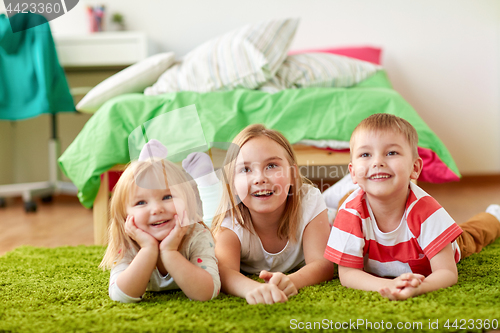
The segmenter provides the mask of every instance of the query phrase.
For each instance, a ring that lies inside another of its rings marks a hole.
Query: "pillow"
[[[173,52],[168,52],[154,55],[126,68],[105,80],[100,83],[87,93],[81,101],[77,104],[76,108],[78,111],[92,113],[98,110],[100,106],[110,99],[119,95],[127,93],[142,93],[144,89],[154,83],[162,73],[172,65],[175,57]]]
[[[230,90],[237,88],[255,89],[272,77],[276,72],[286,57],[290,45],[298,25],[299,19],[282,19],[253,24],[225,34],[202,44],[187,54],[181,63],[174,66],[165,72],[152,87],[145,89],[145,95],[155,95],[167,92],[186,91],[204,92]]]
[[[289,55],[274,77],[261,87],[260,90],[271,92],[284,89],[316,87],[350,87],[364,80],[381,68],[380,66],[367,62],[333,54],[323,53],[306,53],[302,54]]]
[[[382,49],[374,47],[347,47],[343,48],[337,48],[321,49],[313,50],[293,51],[289,52],[289,55],[297,54],[302,53],[328,53],[346,56],[348,57],[366,61],[379,65],[381,64],[381,55]]]

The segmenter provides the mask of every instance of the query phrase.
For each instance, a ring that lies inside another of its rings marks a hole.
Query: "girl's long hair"
[[[116,184],[110,203],[109,210],[108,244],[106,252],[99,267],[104,269],[111,268],[122,259],[125,255],[135,253],[140,249],[139,245],[126,234],[124,226],[127,215],[126,211],[127,205],[131,203],[131,198],[138,185],[137,182],[149,175],[153,175],[159,182],[158,186],[175,186],[178,190],[174,191],[184,201],[188,217],[190,221],[201,221],[201,206],[192,185],[188,180],[183,170],[168,160],[153,159],[145,161],[133,161],[128,165]],[[185,238],[192,229],[192,227],[185,236]],[[161,184],[164,180],[165,184]],[[181,212],[177,212],[181,216]]]
[[[301,216],[302,190],[302,185],[305,183],[310,184],[311,182],[301,175],[298,169],[296,157],[291,145],[287,139],[279,132],[275,130],[267,129],[263,124],[256,124],[245,127],[234,139],[232,144],[228,150],[224,164],[223,171],[224,178],[222,181],[227,190],[223,192],[221,200],[212,223],[211,231],[214,235],[220,230],[222,222],[226,217],[230,217],[234,226],[235,221],[243,227],[253,233],[251,216],[249,209],[242,203],[236,195],[234,184],[236,160],[241,147],[251,139],[259,137],[266,137],[278,143],[285,151],[287,160],[290,166],[290,172],[292,173],[290,190],[286,201],[284,213],[279,224],[277,235],[279,238],[286,239],[297,240],[297,228],[299,220]]]

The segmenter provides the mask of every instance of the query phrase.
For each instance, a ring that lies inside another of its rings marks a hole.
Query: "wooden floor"
[[[48,247],[54,247],[66,245],[93,245],[93,235],[92,211],[84,208],[80,205],[76,197],[62,196],[56,196],[52,203],[44,204],[39,202],[38,213],[25,213],[21,199],[9,201],[7,208],[0,208],[0,255],[22,245],[28,245]],[[464,222],[474,214],[484,211],[489,204],[493,203],[500,204],[500,175],[495,176],[467,177],[456,183],[439,184],[419,183],[422,188],[431,195],[435,197],[458,223]]]
[[[66,245],[93,245],[93,237],[92,210],[86,209],[79,203],[77,197],[63,196],[55,196],[52,203],[42,203],[38,200],[38,211],[35,213],[25,213],[22,200],[18,199],[13,202],[9,202],[6,208],[0,208],[0,255],[22,245],[29,245],[45,247],[54,247]]]

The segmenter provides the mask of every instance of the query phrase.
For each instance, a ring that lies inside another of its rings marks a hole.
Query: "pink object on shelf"
[[[87,16],[88,14],[90,32],[102,32],[103,30],[105,7],[101,5],[97,6],[88,6],[87,9]]]
[[[340,55],[349,57],[373,63],[379,65],[381,64],[381,55],[382,49],[380,48],[366,46],[364,47],[349,47],[337,48],[315,49],[292,51],[288,53],[290,55],[304,53],[328,53]]]

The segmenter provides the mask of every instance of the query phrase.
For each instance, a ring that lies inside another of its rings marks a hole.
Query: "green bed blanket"
[[[206,93],[186,92],[169,93],[155,96],[145,96],[141,94],[128,94],[117,97],[107,102],[93,115],[73,142],[59,159],[59,163],[63,171],[77,187],[79,200],[87,208],[92,206],[100,184],[100,175],[115,165],[129,163],[128,136],[135,129],[155,117],[186,106],[195,104],[206,142],[231,142],[235,135],[249,124],[262,123],[283,133],[292,144],[304,139],[349,141],[352,131],[361,120],[372,114],[380,112],[394,114],[408,120],[416,129],[419,135],[419,152],[430,152],[430,157],[424,160],[424,169],[421,175],[428,180],[439,182],[458,179],[460,174],[450,154],[444,145],[413,109],[391,86],[384,71],[380,71],[370,78],[351,88],[315,88],[286,90],[273,94],[252,90],[238,90]],[[184,129],[183,137],[172,136],[170,145],[189,145],[191,123],[180,118],[164,126],[165,133]]]

